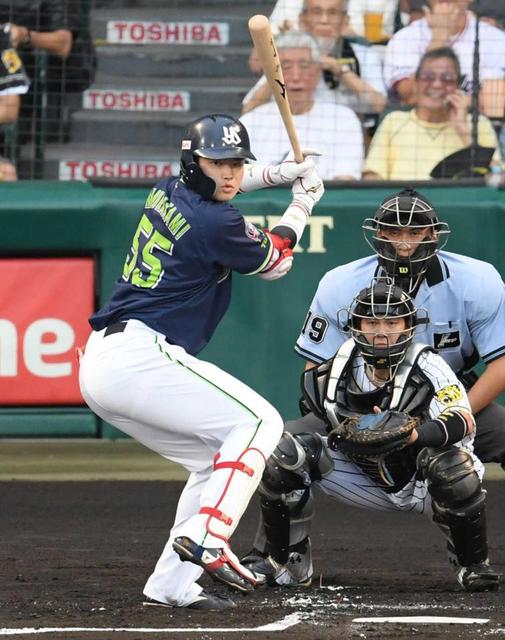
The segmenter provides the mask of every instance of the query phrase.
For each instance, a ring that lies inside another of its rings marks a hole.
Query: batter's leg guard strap
[[[227,516],[217,509],[209,507],[202,507],[199,512],[201,514],[206,514],[218,519],[219,520],[229,526],[232,522],[231,518]]]
[[[220,455],[219,453],[215,455],[213,467],[214,470],[223,469],[235,469],[247,474],[251,477],[254,475],[254,469],[253,469],[240,461],[232,461],[218,462]]]

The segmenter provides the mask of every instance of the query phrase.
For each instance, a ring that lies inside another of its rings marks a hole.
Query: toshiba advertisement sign
[[[87,321],[93,310],[94,292],[94,264],[92,258],[14,258],[0,260],[0,405],[55,405],[84,404],[79,390],[76,348],[84,345],[91,330]]]

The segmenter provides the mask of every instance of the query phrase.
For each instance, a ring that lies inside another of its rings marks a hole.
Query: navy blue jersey
[[[114,322],[136,318],[167,337],[168,342],[184,347],[189,354],[196,355],[207,344],[230,303],[232,278],[231,271],[237,271],[243,274],[254,274],[264,269],[271,257],[273,248],[267,235],[246,221],[235,207],[229,203],[204,200],[176,178],[168,178],[158,183],[149,194],[121,276],[116,282],[110,300],[89,319],[93,329],[99,330]]]

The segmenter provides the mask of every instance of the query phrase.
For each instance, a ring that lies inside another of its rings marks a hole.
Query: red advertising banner
[[[76,347],[84,345],[91,331],[87,319],[93,310],[94,296],[94,262],[92,258],[13,258],[0,260],[0,405],[55,405],[84,404],[79,389]]]

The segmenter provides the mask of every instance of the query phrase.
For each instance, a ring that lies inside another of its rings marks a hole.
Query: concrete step
[[[83,110],[73,114],[70,126],[70,139],[73,143],[108,144],[129,145],[133,140],[140,146],[148,146],[165,148],[171,145],[178,146],[189,121],[206,114],[209,110],[205,108],[199,111],[166,113],[160,112],[91,111]]]
[[[155,10],[167,10],[167,0],[94,0],[93,5],[94,10],[105,9],[130,9],[143,8]],[[265,13],[269,15],[275,5],[275,0],[233,0],[233,7],[248,7],[252,13]],[[196,7],[212,7],[221,8],[224,6],[230,8],[230,3],[223,0],[191,0],[191,6]],[[171,8],[185,9],[188,4],[188,0],[169,0]]]
[[[125,145],[104,144],[100,145],[86,143],[82,144],[48,144],[45,149],[44,170],[43,178],[50,180],[87,180],[96,178],[137,179],[156,180],[167,175],[178,175],[179,167],[180,149],[175,147],[149,147],[129,144]],[[20,176],[30,177],[30,165],[33,154],[33,149],[31,145],[24,145],[21,149],[21,158],[18,164]]]
[[[189,44],[194,41],[197,45],[208,44],[212,46],[244,44],[251,45],[251,38],[247,27],[248,19],[254,14],[269,10],[270,3],[258,2],[252,10],[249,4],[240,5],[223,2],[219,4],[195,6],[192,2],[177,6],[170,4],[162,8],[145,7],[116,9],[112,8],[93,10],[90,17],[91,32],[96,40],[122,44],[133,43],[138,46],[153,44],[160,46]]]
[[[217,79],[232,77],[252,78],[247,62],[250,51],[250,46],[204,47],[183,45],[175,47],[162,47],[147,45],[141,47],[133,45],[104,45],[97,47],[98,61],[98,73],[109,75],[127,75],[131,77],[164,77],[168,79],[175,77],[205,77]]]
[[[243,76],[233,77],[227,77],[224,85],[219,83],[219,79],[191,76],[172,77],[168,78],[163,76],[141,77],[121,75],[116,75],[101,73],[97,73],[92,88],[105,88],[118,89],[122,88],[150,90],[151,91],[176,87],[189,91],[234,91],[236,90],[247,91],[256,80],[253,76],[245,78]]]

